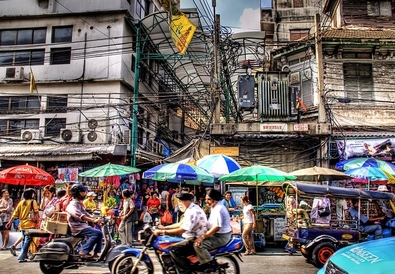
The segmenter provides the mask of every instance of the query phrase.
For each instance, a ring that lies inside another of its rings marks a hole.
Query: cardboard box
[[[67,213],[63,212],[53,212],[55,213],[51,216],[51,220],[60,222],[67,223]]]
[[[55,221],[53,220],[45,220],[43,221],[42,222],[42,229],[43,229],[48,232],[55,234],[67,234],[68,230],[68,223]]]

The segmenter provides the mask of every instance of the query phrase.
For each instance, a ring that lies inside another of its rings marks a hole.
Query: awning
[[[110,154],[116,156],[127,156],[127,145],[123,144],[111,145],[76,145],[62,144],[60,145],[12,145],[14,146],[4,145],[0,145],[0,160],[32,161],[71,161],[90,160],[99,155],[106,155]]]

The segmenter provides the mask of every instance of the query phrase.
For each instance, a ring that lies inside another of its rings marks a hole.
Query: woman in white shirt
[[[243,224],[243,228],[242,237],[246,250],[245,255],[254,255],[256,254],[255,247],[252,234],[253,232],[256,228],[256,217],[255,212],[252,205],[251,205],[248,197],[246,196],[241,196],[241,201],[243,205],[243,218],[242,216]]]

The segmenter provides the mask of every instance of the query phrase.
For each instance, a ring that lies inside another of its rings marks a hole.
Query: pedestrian
[[[124,189],[122,192],[123,204],[123,208],[121,212],[121,222],[118,229],[120,238],[122,244],[131,245],[133,244],[134,226],[134,222],[138,220],[138,213],[133,200],[134,193],[131,193],[128,189]]]
[[[151,194],[151,198],[147,200],[147,211],[151,216],[153,224],[155,225],[159,217],[159,211],[161,208],[161,201],[158,197],[158,195],[156,192],[152,192]]]
[[[246,195],[241,197],[241,202],[243,206],[243,217],[240,218],[242,221],[243,226],[242,237],[246,251],[244,254],[247,255],[254,255],[256,254],[254,241],[253,238],[253,231],[256,230],[256,217],[255,212],[252,205],[250,204],[249,199]]]
[[[11,218],[6,225],[6,228],[10,228],[14,219],[20,219],[20,227],[22,234],[23,239],[22,240],[22,246],[21,251],[18,257],[19,262],[25,262],[27,261],[29,246],[32,241],[32,237],[24,232],[28,229],[39,228],[38,224],[39,222],[39,217],[38,215],[39,207],[35,199],[34,199],[36,194],[35,190],[31,188],[27,188],[23,193],[23,198],[18,204],[16,208],[13,213]],[[29,215],[31,208],[35,214],[35,221],[31,220]]]
[[[12,215],[13,207],[13,200],[9,197],[9,193],[7,189],[3,189],[1,190],[0,211],[0,230],[2,238],[2,243],[1,250],[6,250],[9,240],[9,233],[10,229],[6,228],[6,224],[10,219]]]
[[[67,182],[66,185],[66,193],[59,201],[59,211],[64,212],[66,209],[68,205],[73,198],[70,192],[71,189],[74,184],[74,182]]]
[[[55,211],[56,209],[56,204],[58,201],[58,199],[56,195],[56,188],[52,185],[48,185],[43,188],[43,196],[41,200],[40,206],[40,210],[44,211],[43,212],[43,220],[47,217],[51,217]]]
[[[198,236],[194,242],[194,248],[200,263],[200,270],[206,273],[216,272],[217,268],[216,261],[211,257],[210,251],[216,248],[226,245],[230,240],[232,229],[230,222],[230,216],[228,210],[221,202],[222,196],[220,192],[214,189],[209,189],[206,194],[206,202],[208,206],[210,206],[211,210],[207,226],[209,230],[199,237]]]
[[[96,202],[94,200],[97,195],[96,196],[95,192],[91,191],[92,192],[88,192],[86,196],[88,197],[83,201],[83,203],[87,212],[91,214],[95,211],[97,207],[96,206]]]

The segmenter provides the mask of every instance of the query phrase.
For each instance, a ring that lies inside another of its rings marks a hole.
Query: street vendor
[[[235,202],[232,197],[232,193],[230,191],[226,191],[224,195],[224,199],[221,200],[221,203],[226,207],[230,214],[237,210],[237,207]]]

